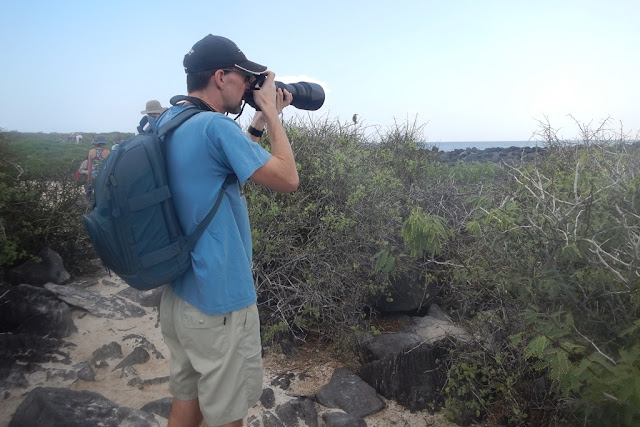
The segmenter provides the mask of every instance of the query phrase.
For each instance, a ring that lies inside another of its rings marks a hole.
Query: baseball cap
[[[266,71],[267,67],[248,60],[244,54],[233,41],[221,36],[216,36],[209,34],[195,44],[185,56],[183,62],[184,69],[187,74],[197,73],[203,71],[211,70],[234,66],[250,73],[258,75]]]

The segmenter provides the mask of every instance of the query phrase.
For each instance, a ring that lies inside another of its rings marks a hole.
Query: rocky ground
[[[158,320],[157,293],[148,295],[142,300],[131,296],[128,286],[115,276],[104,275],[57,288],[46,285],[70,305],[72,320],[78,330],[63,340],[70,344],[61,351],[61,361],[44,363],[25,375],[28,385],[24,382],[22,387],[7,387],[6,383],[0,385],[0,426],[7,426],[16,410],[30,392],[38,387],[53,387],[79,391],[90,391],[98,393],[119,406],[138,409],[149,403],[168,397],[168,353],[161,336]],[[264,388],[268,397],[251,409],[246,423],[251,426],[265,425],[265,414],[272,414],[277,408],[302,396],[312,397],[330,381],[334,371],[342,365],[331,349],[317,343],[308,342],[292,357],[267,352],[264,359],[265,369]],[[394,402],[380,397],[384,405],[382,410],[364,417],[367,426],[453,426],[440,415],[432,415],[425,411],[411,412]],[[135,314],[129,317],[108,315],[103,304],[98,303],[94,307],[78,308],[74,295],[66,293],[70,286],[75,286],[119,302],[124,297],[134,304],[126,309]],[[339,409],[323,406],[314,399],[310,399],[317,413],[317,425],[324,426],[323,413],[343,412]],[[110,343],[117,343],[121,349],[121,355],[106,356],[100,361],[95,352]],[[89,366],[95,375],[81,375],[77,369],[71,373],[70,366]],[[154,413],[157,425],[166,426],[166,418]],[[148,355],[137,359],[133,355],[142,346]]]

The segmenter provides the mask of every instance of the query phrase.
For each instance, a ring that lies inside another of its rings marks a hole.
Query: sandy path
[[[7,426],[13,413],[29,391],[36,387],[63,387],[75,390],[85,390],[97,392],[119,405],[139,409],[146,403],[169,396],[168,383],[139,387],[128,386],[128,382],[137,376],[144,380],[168,376],[168,360],[158,359],[150,352],[151,358],[147,363],[134,366],[135,371],[112,370],[119,360],[109,360],[110,367],[94,368],[96,375],[95,381],[66,380],[48,375],[46,371],[34,372],[27,377],[30,384],[29,388],[11,390],[10,395],[0,402],[0,427]],[[137,339],[123,339],[131,334],[144,336],[167,358],[169,354],[160,333],[157,308],[146,308],[148,313],[145,317],[120,320],[100,318],[79,309],[73,309],[73,319],[78,331],[64,340],[76,345],[69,349],[72,365],[53,364],[43,365],[50,370],[66,370],[77,363],[90,361],[95,350],[106,344],[117,342],[121,345],[124,358],[137,346]],[[265,372],[264,387],[274,389],[277,404],[281,404],[296,396],[314,394],[323,385],[329,381],[335,368],[341,366],[336,357],[326,348],[307,344],[302,347],[295,357],[288,357],[281,354],[266,354],[264,360]],[[438,426],[455,426],[446,421],[442,415],[431,415],[425,411],[412,413],[391,401],[387,401],[387,406],[383,411],[365,418],[369,427]],[[105,295],[114,294],[126,286],[118,277],[100,277],[99,283],[87,289]],[[290,387],[286,391],[271,385],[271,381],[278,376],[290,372],[294,373]],[[259,404],[250,411],[249,416],[255,415],[261,418],[265,408]],[[166,426],[166,419],[156,416],[160,426]],[[320,413],[332,410],[316,405]],[[320,426],[325,426],[320,417]]]

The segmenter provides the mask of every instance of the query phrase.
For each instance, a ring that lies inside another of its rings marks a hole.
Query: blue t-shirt
[[[191,235],[197,226],[208,213],[228,176],[236,177],[226,190],[218,210],[191,253],[192,268],[183,277],[172,284],[175,293],[205,313],[213,315],[225,313],[245,307],[256,301],[256,294],[251,270],[252,258],[252,246],[248,212],[241,185],[270,158],[270,154],[244,134],[237,123],[223,114],[210,112],[201,112],[185,122],[167,140],[167,165],[171,191],[179,220],[186,235]],[[187,107],[174,106],[162,117],[161,124]]]

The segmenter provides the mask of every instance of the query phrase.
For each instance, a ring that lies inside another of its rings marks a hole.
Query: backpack
[[[191,236],[185,236],[176,215],[169,186],[165,160],[165,137],[188,119],[202,110],[193,107],[184,110],[158,128],[154,118],[149,118],[149,126],[142,132],[124,141],[107,158],[94,185],[95,199],[93,211],[83,217],[85,226],[95,249],[104,266],[112,270],[131,286],[140,290],[149,290],[174,281],[192,267],[190,253],[215,214],[230,179],[225,183],[209,213]]]

